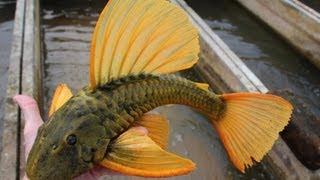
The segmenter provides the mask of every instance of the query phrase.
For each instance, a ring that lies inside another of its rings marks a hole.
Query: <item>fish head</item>
[[[103,159],[110,141],[106,136],[105,127],[98,123],[97,118],[99,118],[91,114],[84,115],[80,117],[76,115],[82,110],[71,110],[74,108],[67,108],[72,106],[66,106],[62,107],[51,116],[50,119],[39,128],[38,133],[33,146],[28,157],[27,164],[27,174],[30,179],[70,179],[79,175],[91,169],[95,163],[99,162]]]

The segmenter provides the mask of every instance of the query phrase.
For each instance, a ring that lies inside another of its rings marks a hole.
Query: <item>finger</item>
[[[13,97],[13,99],[19,106],[21,110],[25,120],[24,134],[25,142],[25,150],[26,158],[29,153],[32,146],[35,140],[37,134],[37,130],[43,123],[42,119],[41,118],[38,106],[36,101],[32,98],[28,96],[20,95],[18,95]]]
[[[144,133],[144,135],[148,135],[148,131],[147,128],[146,128],[142,126],[136,126],[138,127],[133,127],[130,129],[135,129],[140,131]]]
[[[23,179],[21,180],[28,180],[30,179],[26,176],[28,175],[24,175]]]
[[[98,179],[103,176],[107,175],[111,176],[120,175],[124,175],[120,173],[109,169],[107,169],[99,165],[95,165],[94,168],[87,172],[73,179],[76,180],[94,180]]]
[[[95,178],[98,178],[105,175],[125,175],[119,172],[115,171],[114,171],[110,169],[108,169],[100,165],[97,165],[92,169],[91,173],[91,175],[92,173]]]

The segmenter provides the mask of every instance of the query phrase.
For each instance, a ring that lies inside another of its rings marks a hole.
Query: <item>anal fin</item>
[[[190,172],[195,169],[195,164],[191,161],[165,151],[149,138],[149,137],[139,130],[132,128],[125,132],[121,135],[111,144],[108,152],[104,160],[100,162],[102,166],[125,174],[146,177],[168,177],[186,174]]]

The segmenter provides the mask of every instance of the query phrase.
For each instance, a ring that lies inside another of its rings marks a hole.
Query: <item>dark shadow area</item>
[[[298,0],[300,1],[306,5],[313,9],[319,13],[320,11],[320,1],[318,0]]]

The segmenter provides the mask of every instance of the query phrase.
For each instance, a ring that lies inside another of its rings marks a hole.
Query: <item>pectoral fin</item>
[[[117,138],[111,145],[109,150],[104,160],[100,164],[105,167],[125,174],[146,177],[168,177],[180,175],[189,173],[195,168],[195,164],[191,161],[165,151],[154,142],[146,135],[142,132],[136,129],[130,129]]]
[[[49,117],[71,98],[73,96],[71,91],[66,84],[59,84],[56,89],[54,94],[50,109],[49,113]]]
[[[145,115],[144,115],[138,120],[134,122],[134,126],[141,126],[145,127],[148,131],[148,136],[158,145],[163,149],[165,149],[168,147],[168,143],[169,125],[168,120],[164,117],[160,115],[154,114],[147,114]]]

